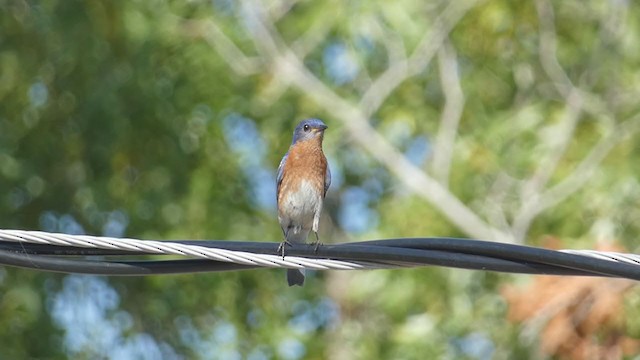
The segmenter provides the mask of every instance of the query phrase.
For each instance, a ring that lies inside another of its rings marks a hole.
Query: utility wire
[[[297,244],[286,248],[285,259],[278,252],[278,243],[230,241],[203,241],[186,240],[164,241],[126,239],[15,230],[0,230],[0,264],[46,271],[122,276],[242,270],[262,267],[303,268],[322,270],[348,270],[411,267],[432,265],[468,269],[513,273],[618,277],[640,280],[640,255],[586,250],[552,250],[534,247],[475,240],[448,238],[427,238],[393,239],[322,245],[316,250],[314,245]],[[189,259],[152,260],[129,260],[144,255],[181,256]]]

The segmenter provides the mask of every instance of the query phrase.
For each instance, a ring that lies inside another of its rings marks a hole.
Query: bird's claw
[[[291,248],[292,244],[289,241],[285,240],[283,240],[279,245],[277,252],[282,254],[283,261],[285,257],[285,250],[286,246],[290,246]]]
[[[320,241],[317,241],[311,244],[314,245],[314,253],[317,253],[320,246],[323,245]]]
[[[319,233],[315,232],[316,241],[311,244],[314,245],[314,251],[316,254],[319,248],[322,244],[319,239],[318,234]]]

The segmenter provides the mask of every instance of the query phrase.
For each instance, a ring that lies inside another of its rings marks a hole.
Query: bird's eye
[[[306,133],[307,132],[310,130],[310,126],[308,125],[304,125],[303,129]]]

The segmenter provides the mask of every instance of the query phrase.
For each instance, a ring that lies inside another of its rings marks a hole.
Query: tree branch
[[[377,111],[387,97],[402,83],[407,79],[421,72],[427,67],[449,33],[459,21],[476,3],[475,1],[454,1],[445,9],[441,15],[437,17],[431,31],[426,34],[419,43],[413,53],[408,59],[400,58],[389,64],[388,68],[374,81],[370,87],[364,94],[360,102],[359,106],[363,111],[365,116],[369,117]]]
[[[182,28],[189,36],[203,38],[215,49],[228,64],[234,72],[242,76],[246,76],[254,74],[260,71],[261,67],[260,59],[249,57],[244,54],[235,44],[232,40],[227,37],[214,21],[208,20],[184,20]]]
[[[250,73],[246,66],[237,66],[238,58],[251,64],[267,65],[275,81],[295,88],[316,103],[342,124],[352,140],[383,165],[414,193],[437,209],[454,225],[469,236],[502,241],[522,241],[534,218],[543,211],[556,205],[582,188],[616,143],[640,129],[640,114],[616,126],[599,141],[571,174],[554,186],[544,190],[561,161],[572,138],[582,111],[601,116],[607,113],[600,100],[574,86],[558,62],[556,54],[556,36],[553,24],[553,10],[547,0],[537,0],[540,23],[540,60],[543,68],[566,103],[565,113],[560,123],[562,136],[551,146],[547,155],[523,188],[522,197],[524,201],[514,216],[508,233],[493,227],[463,203],[443,185],[447,180],[451,165],[452,149],[464,103],[464,96],[460,88],[453,49],[441,48],[450,31],[474,3],[451,3],[437,18],[432,29],[423,38],[410,56],[406,57],[393,43],[385,43],[389,54],[389,66],[367,89],[358,104],[353,104],[333,91],[303,64],[304,52],[298,54],[282,40],[270,15],[258,1],[246,0],[243,7],[243,23],[259,55],[258,59],[246,57],[216,26],[212,28],[212,45],[237,73],[244,75]],[[408,161],[406,157],[389,143],[369,122],[369,118],[401,83],[424,70],[437,53],[439,57],[442,87],[447,99],[443,110],[436,148],[436,178],[431,176]],[[496,213],[496,223],[501,229],[506,223],[506,218],[500,213]]]
[[[324,18],[320,21],[317,21],[312,24],[309,29],[305,32],[291,44],[292,51],[301,59],[303,59],[321,43],[329,32],[334,21],[334,18],[328,19]]]
[[[574,86],[567,74],[559,63],[557,56],[557,37],[554,22],[554,13],[550,3],[545,0],[536,0],[539,23],[539,59],[544,71],[553,84],[557,92],[564,98],[565,104],[564,113],[558,125],[545,137],[546,153],[541,157],[536,170],[532,176],[523,183],[520,196],[522,203],[514,218],[513,229],[516,239],[522,239],[534,219],[538,214],[531,209],[532,200],[540,198],[542,192],[552,177],[565,154],[573,137],[583,110],[584,102],[581,90]]]
[[[523,238],[531,223],[535,217],[543,211],[557,205],[568,197],[581,189],[589,181],[591,176],[599,165],[606,157],[613,147],[626,138],[634,134],[640,130],[640,113],[636,115],[618,125],[600,140],[589,153],[580,163],[573,172],[559,183],[540,194],[526,198],[518,214],[515,218],[513,224],[513,233],[516,239]]]
[[[539,193],[546,185],[552,176],[565,153],[571,141],[582,111],[584,101],[580,90],[575,87],[557,60],[557,37],[554,22],[554,14],[550,3],[544,0],[537,0],[536,5],[538,14],[540,38],[539,43],[539,58],[543,69],[558,91],[565,100],[566,105],[563,118],[552,135],[557,135],[549,141],[549,147],[546,155],[539,163],[537,170],[531,178],[524,183],[522,197],[526,199]]]
[[[571,91],[566,100],[566,105],[563,116],[558,125],[554,127],[552,134],[549,135],[547,153],[540,159],[538,167],[532,177],[524,183],[522,194],[522,198],[533,196],[541,191],[549,181],[556,170],[561,160],[564,156],[574,135],[582,110],[583,100],[576,91]]]
[[[555,18],[552,4],[547,0],[537,0],[535,2],[538,15],[540,39],[539,46],[540,46],[539,55],[541,64],[543,69],[552,82],[556,90],[563,98],[568,99],[574,95],[583,99],[581,102],[585,108],[590,114],[597,115],[602,114],[605,107],[600,99],[580,89],[574,85],[560,64],[557,57],[557,38],[555,24],[554,25]]]
[[[431,168],[434,176],[443,186],[448,187],[449,177],[452,159],[453,150],[460,120],[463,113],[465,98],[460,83],[458,72],[458,66],[455,50],[447,40],[440,49],[438,53],[441,86],[445,95],[445,104],[441,115],[438,133],[436,137]]]
[[[293,52],[285,46],[264,12],[260,8],[258,1],[244,7],[248,22],[247,30],[251,35],[261,55],[268,59],[278,77],[283,77],[337,119],[341,121],[353,140],[381,163],[403,183],[416,194],[431,204],[440,211],[455,225],[469,236],[500,241],[510,241],[510,236],[490,226],[439,183],[410,162],[369,124],[367,113],[360,108],[351,104],[336,94],[306,68]],[[425,57],[419,56],[421,62],[426,66]]]

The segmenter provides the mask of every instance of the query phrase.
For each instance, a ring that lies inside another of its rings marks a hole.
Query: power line
[[[0,230],[0,264],[46,271],[122,276],[128,275],[137,276],[141,275],[242,270],[264,267],[275,268],[304,268],[320,270],[355,270],[426,266],[430,265],[479,270],[513,273],[618,277],[640,280],[640,255],[586,250],[552,250],[534,247],[475,240],[448,238],[427,238],[393,239],[322,245],[316,250],[314,245],[295,245],[287,248],[285,259],[277,252],[278,243],[266,242],[245,242],[239,241],[185,240],[163,241],[61,234],[34,231]],[[130,260],[145,255],[178,255],[188,258],[177,260]],[[104,259],[104,257],[117,257],[117,259]]]

